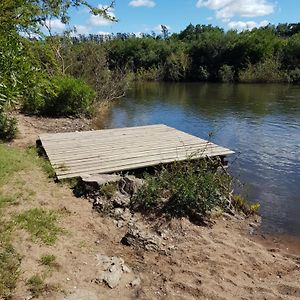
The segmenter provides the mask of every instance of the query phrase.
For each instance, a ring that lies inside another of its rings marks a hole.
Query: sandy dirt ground
[[[272,239],[259,238],[269,242],[261,243],[253,234],[253,227],[257,220],[238,217],[221,216],[214,220],[210,226],[197,226],[185,219],[162,223],[158,220],[153,221],[157,230],[164,233],[163,239],[164,251],[148,251],[123,245],[120,241],[126,232],[126,228],[118,228],[112,219],[101,215],[93,210],[91,204],[83,198],[76,198],[68,186],[55,183],[46,176],[41,169],[38,168],[17,174],[16,180],[24,180],[26,188],[32,196],[30,201],[24,201],[21,207],[11,207],[11,213],[28,208],[39,207],[58,210],[61,214],[60,224],[66,231],[52,247],[33,242],[25,231],[18,231],[15,241],[15,247],[22,256],[21,271],[20,278],[13,299],[31,299],[26,282],[32,275],[43,272],[44,268],[39,262],[41,255],[47,253],[56,255],[56,265],[47,275],[45,280],[47,288],[38,299],[187,299],[300,299],[300,254],[295,248],[293,253],[282,250],[281,245],[272,243]],[[56,132],[68,119],[52,120],[53,124],[34,118],[19,116],[20,132],[15,144],[22,147],[32,145],[40,132]],[[118,287],[111,289],[104,283],[96,283],[100,267],[98,257],[102,255],[121,257],[130,269],[129,273],[124,273]],[[79,129],[88,129],[88,123],[72,120],[69,129],[76,123]],[[131,283],[137,278],[141,280],[136,284]],[[141,218],[141,222],[148,223]]]

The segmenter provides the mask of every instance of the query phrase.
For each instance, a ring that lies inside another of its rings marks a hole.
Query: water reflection
[[[247,191],[251,199],[260,201],[262,205],[261,212],[264,218],[264,229],[282,231],[300,235],[300,90],[300,86],[278,85],[249,85],[207,84],[191,83],[185,84],[163,83],[148,83],[136,85],[129,93],[127,97],[114,105],[110,119],[107,124],[108,127],[119,127],[162,123],[204,138],[208,138],[209,132],[213,133],[213,141],[236,151],[237,155],[231,169],[232,173],[239,177],[241,181],[247,183]]]

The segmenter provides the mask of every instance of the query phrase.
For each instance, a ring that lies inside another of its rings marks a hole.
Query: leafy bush
[[[230,82],[234,81],[234,71],[232,66],[226,65],[224,65],[219,69],[218,74],[219,79],[223,82]]]
[[[290,71],[289,75],[291,82],[298,83],[296,82],[300,82],[300,68],[297,68],[295,69],[291,71]]]
[[[153,67],[148,69],[140,68],[136,73],[136,80],[153,81],[158,81],[162,79],[163,77],[163,69],[160,67]]]
[[[259,83],[278,82],[286,82],[289,80],[287,74],[280,69],[280,65],[279,60],[273,57],[269,57],[263,61],[256,64],[249,63],[246,69],[239,73],[239,78],[241,82],[249,83],[253,83],[255,82]]]
[[[6,113],[0,111],[0,140],[9,141],[15,138],[17,130],[17,122],[15,118],[11,116],[10,116]]]
[[[196,216],[203,218],[215,207],[225,208],[231,192],[231,178],[226,174],[217,171],[218,162],[212,161],[203,161],[193,161],[173,164],[161,170],[154,176],[147,176],[145,185],[139,191],[136,196],[132,199],[131,203],[134,210],[140,210],[146,212],[162,212],[172,217],[187,217],[192,218]]]
[[[52,80],[55,90],[55,95],[51,97],[45,99],[45,104],[41,111],[43,114],[53,116],[59,116],[82,115],[87,115],[91,113],[92,105],[95,94],[93,90],[85,81],[69,76],[55,76]]]
[[[65,76],[59,75],[53,77],[49,80],[44,80],[39,82],[39,87],[37,88],[44,90],[39,93],[35,93],[32,97],[27,97],[23,105],[23,110],[28,113],[39,114],[50,116],[68,116],[89,115],[92,110],[92,106],[95,93],[91,87],[85,82],[83,80],[77,79],[71,76]],[[38,94],[38,97],[34,96]]]

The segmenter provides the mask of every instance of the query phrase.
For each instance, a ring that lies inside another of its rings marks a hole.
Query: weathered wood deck
[[[188,158],[196,158],[218,156],[226,156],[235,152],[165,125],[151,125],[147,126],[79,132],[50,134],[44,134],[40,135],[40,140],[45,151],[51,163],[55,170],[58,179],[70,178],[78,176],[122,171],[157,165],[161,163],[166,163],[184,160]]]

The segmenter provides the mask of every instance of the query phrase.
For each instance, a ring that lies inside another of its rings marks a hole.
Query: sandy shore
[[[264,237],[252,233],[257,223],[255,219],[244,219],[239,217],[221,216],[214,220],[210,227],[196,226],[185,219],[162,223],[157,219],[154,227],[159,232],[164,232],[163,241],[164,251],[148,251],[123,245],[120,241],[126,232],[126,228],[118,228],[112,218],[101,216],[91,208],[91,204],[86,200],[75,197],[67,186],[59,185],[49,180],[39,168],[19,173],[17,178],[26,181],[26,187],[34,196],[32,200],[23,204],[21,209],[40,206],[47,209],[54,209],[64,213],[64,218],[60,219],[60,224],[69,233],[60,238],[54,246],[47,246],[33,243],[23,231],[18,232],[15,242],[15,247],[23,256],[20,279],[13,299],[24,299],[30,296],[26,282],[32,275],[43,270],[38,258],[44,253],[52,253],[56,255],[57,266],[46,278],[47,288],[39,299],[76,299],[67,297],[82,295],[87,299],[269,299],[300,299],[300,253],[296,247],[290,252],[287,245],[274,242],[274,237]],[[123,259],[131,271],[123,276],[118,286],[112,289],[103,283],[97,283],[96,279],[99,272],[99,255],[115,256]],[[20,132],[14,144],[21,147],[34,144],[39,132],[44,131],[56,131],[37,122],[37,118],[19,116]],[[135,277],[141,281],[135,285],[130,284]],[[11,213],[17,211],[20,207],[12,207]],[[57,121],[57,126],[61,126],[61,121]],[[141,218],[141,223],[148,224]]]

